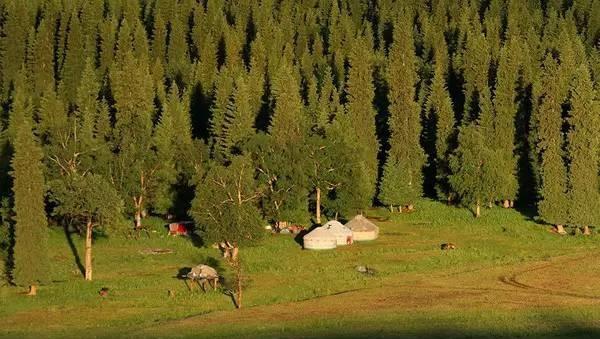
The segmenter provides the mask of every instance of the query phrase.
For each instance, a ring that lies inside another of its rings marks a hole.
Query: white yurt
[[[353,236],[355,241],[364,241],[373,240],[377,238],[379,233],[379,229],[377,226],[362,215],[358,215],[344,225],[353,232]]]
[[[337,244],[337,240],[335,235],[322,227],[317,227],[309,233],[303,237],[303,241],[304,249],[311,249],[315,250],[328,249],[332,249],[336,248]]]
[[[353,240],[353,232],[348,228],[336,220],[331,220],[321,227],[333,234],[334,234],[337,240],[337,246],[352,244]]]

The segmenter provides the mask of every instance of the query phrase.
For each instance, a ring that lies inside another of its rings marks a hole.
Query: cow
[[[192,268],[188,273],[182,276],[182,277],[191,281],[192,285],[188,286],[191,292],[194,281],[196,283],[206,292],[206,283],[213,286],[213,290],[216,290],[219,280],[219,275],[215,269],[207,265],[202,264]]]

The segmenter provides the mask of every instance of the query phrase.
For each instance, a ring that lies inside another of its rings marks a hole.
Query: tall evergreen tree
[[[28,64],[29,73],[28,78],[31,83],[31,87],[34,95],[38,97],[49,89],[54,91],[55,82],[54,69],[54,27],[51,21],[44,19],[40,23],[38,30],[35,37],[35,42],[32,50],[32,54],[29,57],[29,66]]]
[[[187,40],[186,41],[187,32],[185,28],[187,26],[181,19],[176,17],[170,23],[170,31],[167,52],[168,67],[167,70],[171,78],[175,79],[179,78],[182,80],[186,80],[190,63]]]
[[[61,78],[59,88],[59,92],[66,101],[70,104],[75,102],[77,91],[85,65],[86,57],[85,59],[84,40],[81,29],[81,23],[76,12],[72,12],[69,24],[69,29],[66,42],[66,52],[64,62],[62,66]]]
[[[229,156],[233,153],[237,152],[234,148],[239,146],[244,142],[249,140],[255,132],[254,126],[255,120],[255,116],[251,110],[250,103],[249,87],[247,83],[247,79],[243,77],[236,79],[234,92],[226,108],[224,119],[223,134],[218,138],[217,143],[220,151]]]
[[[596,127],[600,122],[600,108],[590,75],[589,69],[584,63],[577,71],[573,79],[571,86],[570,104],[571,108],[568,119],[570,128],[568,135],[568,157],[569,161],[567,194],[568,200],[568,209],[569,223],[585,228],[585,234],[590,234],[589,225],[595,224],[600,219],[597,210],[600,203],[600,194],[598,190],[599,140],[596,136]]]
[[[149,66],[141,60],[135,59],[131,51],[125,53],[124,60],[111,73],[112,90],[115,102],[115,144],[116,152],[114,176],[114,180],[125,202],[133,202],[125,206],[135,215],[136,228],[142,228],[141,219],[147,207],[152,205],[152,196],[156,188],[157,179],[156,175],[161,164],[156,162],[156,158],[153,150],[152,134],[153,130],[153,120],[155,112],[154,103],[154,94]]]
[[[387,78],[389,89],[388,97],[390,104],[389,108],[390,114],[388,123],[391,135],[389,139],[390,147],[384,167],[380,187],[379,200],[393,209],[393,205],[412,205],[422,194],[423,179],[422,172],[425,161],[425,156],[420,144],[421,129],[420,108],[416,100],[416,85],[418,81],[416,58],[412,33],[410,16],[406,15],[396,25],[394,29],[394,41],[389,54],[389,61]]]
[[[494,190],[493,181],[495,177],[495,164],[490,160],[494,159],[493,151],[488,147],[483,129],[476,120],[468,125],[463,125],[460,129],[458,137],[458,147],[450,158],[449,163],[452,174],[449,179],[452,189],[457,195],[463,205],[474,208],[475,217],[481,216],[481,207],[483,203],[489,201],[493,198]]]
[[[556,225],[558,232],[564,233],[563,227],[568,221],[567,208],[568,204],[567,191],[567,171],[564,159],[565,155],[564,148],[565,143],[563,129],[562,107],[566,100],[566,94],[561,89],[565,79],[560,77],[560,66],[550,53],[544,60],[542,76],[536,86],[535,92],[538,101],[534,119],[534,125],[536,129],[536,138],[535,147],[540,177],[538,211],[540,218],[545,222]]]
[[[456,134],[454,127],[455,123],[455,118],[451,99],[446,84],[446,74],[444,70],[445,65],[440,62],[436,62],[434,77],[432,82],[429,96],[426,103],[427,111],[431,120],[435,122],[435,158],[434,163],[436,171],[436,181],[435,185],[437,197],[448,201],[452,200],[452,192],[450,188],[448,180],[451,173],[449,166],[449,158],[454,146]]]
[[[167,27],[161,12],[159,11],[154,14],[154,18],[152,36],[152,60],[159,60],[160,63],[166,63],[167,33]]]
[[[365,189],[361,194],[364,201],[370,201],[374,196],[378,170],[377,156],[379,149],[379,142],[376,134],[375,117],[376,113],[373,103],[374,98],[373,69],[373,59],[371,50],[364,47],[370,45],[366,37],[360,36],[353,42],[349,57],[349,68],[345,91],[347,98],[346,109],[348,134],[354,138],[353,142],[356,146],[356,156],[359,161],[364,163],[365,177],[356,178]]]
[[[6,19],[2,26],[2,30],[3,34],[0,40],[0,48],[1,58],[0,60],[2,80],[2,89],[3,99],[7,99],[11,89],[11,85],[17,76],[21,66],[25,61],[27,36],[30,29],[29,1],[13,1],[5,4],[2,8],[5,12],[3,16]]]
[[[516,132],[515,121],[518,108],[517,103],[517,83],[519,79],[519,75],[520,61],[518,55],[518,40],[512,39],[500,50],[500,55],[493,101],[494,107],[494,125],[492,137],[492,143],[499,153],[497,161],[497,165],[501,174],[499,179],[498,198],[503,199],[505,207],[509,207],[512,201],[516,198],[517,188],[517,179],[516,175],[517,165],[517,159],[515,153]]]
[[[46,191],[41,160],[43,156],[42,151],[34,136],[32,126],[32,108],[30,100],[24,90],[24,77],[21,73],[16,80],[11,111],[11,127],[14,132],[13,146],[14,154],[11,162],[13,186],[15,232],[14,257],[14,268],[12,274],[14,281],[17,285],[25,286],[29,285],[31,294],[35,294],[35,286],[46,281],[49,276],[47,265],[48,260],[47,245],[48,232],[44,198]]]

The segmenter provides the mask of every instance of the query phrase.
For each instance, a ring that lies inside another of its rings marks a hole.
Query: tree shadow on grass
[[[304,236],[311,232],[312,231],[316,228],[322,226],[322,225],[314,223],[309,229],[307,229],[301,230],[298,234],[294,236],[294,241],[301,246],[302,249],[304,249]]]
[[[76,265],[77,265],[78,269],[82,275],[83,277],[85,274],[85,269],[82,263],[81,258],[78,253],[77,249],[72,236],[73,232],[70,231],[68,223],[67,225],[66,223],[63,227],[66,239],[70,249],[74,257]]]

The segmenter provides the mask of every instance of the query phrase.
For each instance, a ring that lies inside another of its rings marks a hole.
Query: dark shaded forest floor
[[[159,219],[151,221],[155,231],[137,240],[121,238],[97,239],[95,250],[95,281],[86,283],[82,278],[64,233],[54,230],[51,237],[53,283],[40,288],[38,297],[29,298],[19,294],[23,289],[0,286],[0,337],[78,337],[82,336],[111,337],[306,337],[438,337],[442,338],[483,337],[600,337],[600,244],[597,233],[591,237],[557,236],[515,211],[493,208],[477,221],[467,211],[424,200],[416,212],[408,215],[394,215],[387,221],[378,221],[382,234],[378,240],[326,252],[303,251],[290,235],[271,236],[262,246],[242,250],[248,281],[242,310],[235,310],[229,297],[220,291],[191,293],[176,276],[182,268],[205,262],[213,263],[225,272],[226,284],[229,275],[215,248],[198,248],[188,239],[167,237]],[[355,271],[355,265],[367,265],[378,272],[371,277]],[[149,248],[171,248],[175,253],[155,255],[145,254]],[[454,251],[440,251],[439,244],[450,241],[459,247]],[[105,299],[97,295],[102,286],[111,290]],[[75,236],[74,247],[81,252],[82,240]],[[370,212],[385,217],[385,210]],[[168,289],[176,293],[174,297],[168,297]]]

